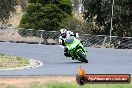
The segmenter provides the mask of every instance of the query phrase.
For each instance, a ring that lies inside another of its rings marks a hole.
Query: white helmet
[[[62,34],[67,33],[67,30],[65,29],[60,29],[60,33]]]

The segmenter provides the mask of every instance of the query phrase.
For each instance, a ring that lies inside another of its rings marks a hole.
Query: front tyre
[[[83,62],[88,63],[88,60],[87,60],[85,55],[84,55],[82,51],[79,51],[78,54],[79,58],[80,56],[80,61]]]

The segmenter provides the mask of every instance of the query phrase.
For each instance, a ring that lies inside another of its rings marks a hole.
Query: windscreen
[[[71,36],[65,40],[66,44],[70,44],[74,41],[74,37],[72,36]]]

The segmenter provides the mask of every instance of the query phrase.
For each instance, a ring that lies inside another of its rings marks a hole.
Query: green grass
[[[70,83],[62,82],[58,82],[44,83],[36,83],[38,82],[34,83],[36,82],[29,84],[27,87],[25,84],[23,88],[132,88],[132,83],[128,84],[86,84],[82,86],[81,86],[74,82]],[[17,87],[13,86],[9,87],[9,86],[5,88],[20,88],[22,87]]]
[[[48,85],[47,83],[47,88],[132,88],[132,83],[131,85],[129,84],[86,84],[83,86],[81,86],[76,83],[49,83]],[[41,88],[43,88],[42,86]]]
[[[0,56],[4,56],[6,54],[4,54],[0,52]]]
[[[12,56],[6,55],[2,53],[0,53],[0,69],[9,68],[13,68],[18,67],[25,66],[30,63],[29,62],[28,60],[18,56],[14,57],[16,56]]]
[[[18,87],[11,85],[9,85],[4,88],[16,88]]]

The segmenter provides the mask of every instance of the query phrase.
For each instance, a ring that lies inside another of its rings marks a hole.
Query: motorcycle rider
[[[64,55],[67,57],[71,57],[70,53],[69,53],[67,48],[65,46],[65,41],[68,37],[73,36],[78,39],[79,39],[79,37],[78,33],[70,32],[72,31],[67,31],[67,29],[63,28],[64,29],[60,29],[60,33],[59,42],[60,45],[64,46]],[[72,57],[72,59],[73,59],[73,58]]]

